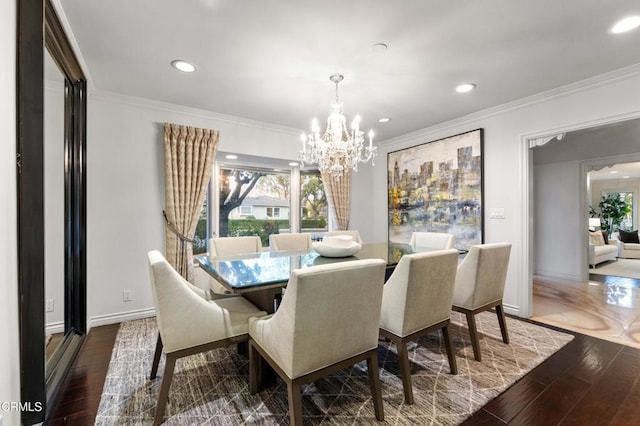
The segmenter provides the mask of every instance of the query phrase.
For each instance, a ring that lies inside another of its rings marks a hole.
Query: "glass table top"
[[[307,252],[287,252],[273,253],[268,251],[241,255],[212,257],[206,256],[197,257],[196,260],[205,271],[226,287],[236,293],[258,290],[265,287],[284,286],[288,282],[291,270],[336,262],[378,258],[387,261],[388,267],[394,267],[404,254],[425,250],[415,249],[406,244],[381,244],[364,244],[361,250],[352,256],[336,258],[324,257],[312,249]]]

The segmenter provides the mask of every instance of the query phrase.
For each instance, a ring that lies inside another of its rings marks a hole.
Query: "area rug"
[[[605,262],[600,264],[595,268],[589,268],[589,274],[605,275],[623,277],[640,279],[640,259],[617,259],[619,260]]]
[[[571,340],[574,336],[518,320],[507,318],[511,344],[502,343],[495,313],[485,312],[477,316],[478,329],[481,334],[482,362],[475,362],[464,317],[456,312],[452,312],[452,334],[460,373],[451,376],[442,338],[439,332],[421,339],[409,346],[415,405],[405,405],[394,345],[381,341],[378,352],[386,424],[426,424],[453,425],[461,422]],[[169,396],[165,419],[167,425],[277,425],[289,423],[286,385],[279,378],[255,395],[248,393],[248,359],[234,348],[211,351],[178,360]],[[157,334],[154,318],[122,323],[116,339],[96,419],[96,425],[151,425],[162,377],[148,380]],[[305,424],[376,424],[365,362],[351,368],[303,387],[303,413]],[[164,366],[164,356],[158,369],[161,376]]]

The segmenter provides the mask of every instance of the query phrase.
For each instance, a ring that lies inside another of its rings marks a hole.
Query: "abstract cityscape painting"
[[[388,238],[390,244],[408,244],[413,232],[439,232],[455,234],[456,249],[467,250],[471,245],[483,243],[483,128],[404,149],[388,153],[387,158],[388,180]]]

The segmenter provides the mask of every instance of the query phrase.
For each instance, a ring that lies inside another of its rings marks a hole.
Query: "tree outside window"
[[[317,170],[310,172],[301,172],[301,179],[300,197],[301,201],[301,231],[304,232],[324,231],[328,230],[328,203],[321,175]]]

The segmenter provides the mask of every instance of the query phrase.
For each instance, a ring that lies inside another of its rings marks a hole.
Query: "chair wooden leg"
[[[259,390],[261,386],[262,382],[261,366],[262,362],[261,357],[258,351],[255,347],[253,342],[249,342],[249,347],[249,390],[251,395],[256,394]]]
[[[396,342],[397,346],[398,355],[400,371],[400,374],[402,381],[404,393],[405,401],[408,404],[413,404],[414,400],[412,388],[411,376],[411,372],[406,344],[406,342],[402,341]]]
[[[468,312],[466,314],[467,323],[474,354],[475,360],[481,361],[481,356],[479,338],[476,325],[474,313]]]
[[[367,360],[367,365],[368,373],[374,406],[375,415],[377,420],[384,421],[384,412],[380,380],[379,374],[380,376],[376,351],[375,350]]]
[[[174,369],[176,361],[176,357],[172,354],[167,354],[165,367],[159,395],[156,407],[154,422],[154,426],[160,425],[163,421],[167,402],[169,389],[171,385]]]
[[[301,388],[299,384],[295,384],[292,382],[288,382],[287,384],[289,405],[290,423],[291,426],[303,426],[302,415],[302,407]]]
[[[159,332],[158,335],[156,345],[153,362],[150,377],[150,379],[155,379],[157,374],[157,371],[162,352],[163,347],[163,343]]]
[[[503,342],[508,345],[509,341],[509,340],[507,328],[506,321],[502,304],[500,304],[495,307],[502,335]]]
[[[442,332],[447,353],[451,374],[457,375],[458,371],[454,348],[448,332],[448,325],[446,325],[442,328]]]

